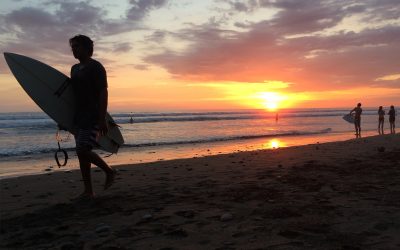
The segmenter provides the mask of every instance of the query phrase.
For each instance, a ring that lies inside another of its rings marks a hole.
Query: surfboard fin
[[[112,127],[117,127],[121,128],[121,126],[120,126],[113,121],[108,121],[109,125],[114,126]]]

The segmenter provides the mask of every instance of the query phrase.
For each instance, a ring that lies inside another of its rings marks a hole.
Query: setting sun
[[[280,107],[280,103],[286,98],[280,94],[275,92],[262,92],[264,93],[260,93],[259,95],[262,100],[262,105],[267,109],[270,111],[274,111],[276,110]]]

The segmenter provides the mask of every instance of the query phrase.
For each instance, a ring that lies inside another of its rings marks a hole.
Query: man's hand
[[[108,131],[108,126],[106,121],[105,119],[99,122],[99,131],[100,135],[106,135]]]
[[[59,124],[57,124],[58,129],[60,130],[67,131],[67,128],[66,128]]]

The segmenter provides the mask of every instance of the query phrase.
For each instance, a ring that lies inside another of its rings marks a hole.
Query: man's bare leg
[[[84,191],[81,196],[87,196],[90,198],[94,197],[95,194],[94,194],[91,181],[91,164],[89,155],[90,151],[88,150],[78,150],[77,153],[80,165],[80,168],[84,184]]]
[[[104,190],[108,189],[114,182],[115,176],[115,171],[98,155],[95,153],[96,152],[90,151],[90,162],[102,169],[105,173],[106,174],[106,178],[104,186]]]

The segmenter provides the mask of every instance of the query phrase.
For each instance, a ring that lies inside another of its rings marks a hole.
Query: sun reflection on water
[[[283,147],[285,147],[285,143],[284,143],[278,139],[272,139],[263,144],[263,148],[266,149],[277,149]]]

